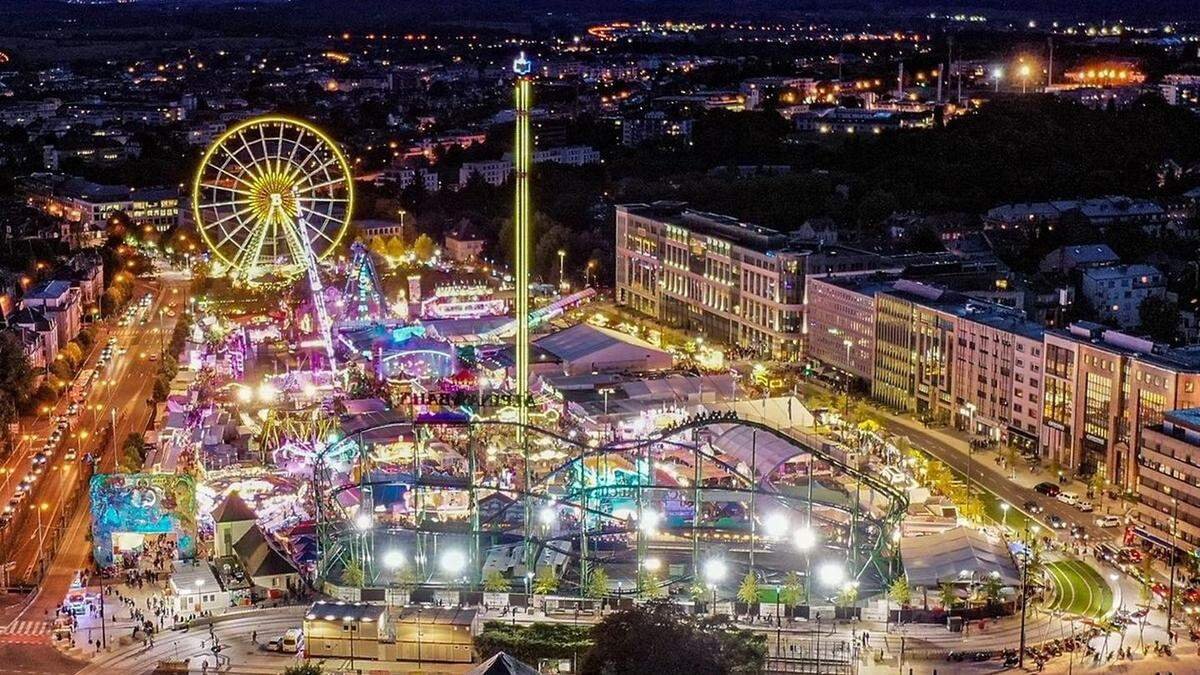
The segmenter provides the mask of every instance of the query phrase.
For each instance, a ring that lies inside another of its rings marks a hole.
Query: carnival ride
[[[507,565],[516,579],[552,567],[566,585],[586,590],[591,571],[601,565],[617,580],[624,569],[631,581],[610,594],[660,593],[672,584],[711,584],[702,569],[713,558],[757,572],[766,583],[782,583],[786,570],[810,570],[821,561],[835,561],[866,591],[882,590],[898,572],[894,533],[908,505],[903,491],[839,458],[822,438],[797,439],[767,425],[726,415],[700,417],[637,440],[622,440],[596,445],[526,424],[532,483],[522,485],[523,454],[518,444],[497,442],[496,433],[511,441],[518,422],[450,416],[423,418],[388,412],[364,416],[343,429],[346,435],[315,454],[314,480],[319,548],[318,576],[338,583],[348,565],[363,569],[362,586],[385,587],[395,584],[389,575],[403,565],[416,583],[455,586],[479,584],[485,568],[495,569],[493,552],[530,546],[533,553]],[[434,561],[447,554],[461,556],[461,572],[449,577]],[[525,514],[536,514],[538,526],[526,528]],[[670,557],[675,564],[662,566],[660,557]],[[806,478],[795,485],[797,472]]]
[[[203,241],[236,280],[249,284],[287,281],[306,274],[315,308],[319,332],[332,370],[336,370],[332,339],[332,324],[323,296],[318,263],[334,251],[344,234],[353,209],[353,181],[349,163],[332,139],[305,121],[281,116],[266,116],[243,121],[224,132],[205,152],[193,182],[192,205],[195,222]]]

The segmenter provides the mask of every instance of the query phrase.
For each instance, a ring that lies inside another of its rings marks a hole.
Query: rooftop
[[[387,606],[360,602],[359,603],[340,601],[317,601],[311,605],[305,616],[305,620],[350,621],[370,622],[379,620],[387,611]]]

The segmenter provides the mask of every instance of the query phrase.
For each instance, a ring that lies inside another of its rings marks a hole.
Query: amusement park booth
[[[380,658],[382,640],[391,640],[391,625],[387,606],[366,603],[350,603],[339,601],[319,601],[311,605],[303,621],[306,656],[313,658],[337,657],[376,660]]]
[[[172,600],[172,611],[183,616],[210,611],[223,610],[231,605],[230,593],[222,586],[215,572],[208,563],[200,562],[191,563],[175,561],[175,571],[171,576],[169,584]]]
[[[401,608],[395,620],[395,645],[385,645],[383,651],[388,655],[386,660],[411,661],[415,660],[452,663],[469,663],[473,661],[474,646],[473,637],[477,631],[478,611],[473,609],[425,607],[419,605]]]

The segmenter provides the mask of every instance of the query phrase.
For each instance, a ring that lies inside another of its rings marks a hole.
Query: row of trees
[[[688,673],[692,675],[718,675],[761,672],[767,654],[766,635],[738,628],[726,618],[697,617],[684,613],[679,607],[668,602],[656,601],[645,605],[612,613],[591,628],[562,624],[535,624],[520,627],[502,622],[486,622],[482,633],[475,638],[476,648],[484,659],[502,651],[534,666],[544,659],[577,659],[579,673],[592,674]]]

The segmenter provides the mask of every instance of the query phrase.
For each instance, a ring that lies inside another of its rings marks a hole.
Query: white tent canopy
[[[959,526],[941,533],[915,537],[906,537],[901,540],[901,553],[909,584],[913,586],[933,587],[943,582],[959,583],[970,580],[981,581],[995,571],[1003,583],[1010,586],[1020,584],[1018,569],[1005,545],[1001,541],[992,542],[982,532]]]

